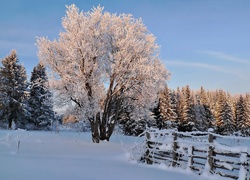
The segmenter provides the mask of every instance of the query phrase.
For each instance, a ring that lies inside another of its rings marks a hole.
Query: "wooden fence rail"
[[[146,149],[144,154],[142,158],[147,164],[157,164],[164,163],[169,166],[178,167],[186,169],[188,168],[199,174],[201,174],[205,171],[213,174],[217,174],[221,176],[234,179],[245,180],[250,180],[250,150],[247,146],[246,148],[232,147],[229,146],[217,141],[217,137],[223,139],[223,137],[212,133],[204,133],[200,132],[184,133],[172,131],[164,131],[154,130],[150,129],[145,133],[146,139]]]

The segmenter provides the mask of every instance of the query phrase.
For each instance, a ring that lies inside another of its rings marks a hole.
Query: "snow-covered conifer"
[[[54,119],[53,105],[52,102],[52,94],[50,90],[49,89],[48,79],[46,73],[45,68],[42,63],[40,63],[36,66],[35,66],[32,72],[30,82],[30,95],[29,102],[31,117],[31,123],[34,124],[34,125],[36,129],[41,129],[48,128],[52,123]]]
[[[224,104],[222,108],[221,117],[223,121],[222,133],[226,135],[230,135],[234,133],[236,131],[234,122],[232,108],[231,103],[230,105],[228,98],[224,103]]]
[[[171,118],[172,126],[175,127],[177,126],[178,121],[177,106],[177,96],[175,90],[170,90],[170,95],[169,93],[170,97],[170,102],[171,114]]]
[[[196,128],[199,130],[205,131],[210,128],[211,128],[214,121],[214,118],[212,113],[211,110],[208,98],[207,93],[203,87],[201,87],[200,91],[196,96],[196,106],[195,104],[196,110]]]
[[[242,95],[241,94],[236,104],[236,119],[237,129],[240,130],[243,135],[245,135],[249,136],[250,134],[250,121],[248,113],[247,104],[246,100],[244,99]]]
[[[179,130],[182,131],[191,131],[194,125],[194,111],[193,106],[194,108],[193,100],[191,96],[191,91],[189,86],[187,85],[186,87],[182,88],[182,92],[184,96],[183,106],[182,111],[180,117],[179,126]]]
[[[1,119],[5,120],[8,124],[8,128],[11,128],[13,121],[16,125],[16,127],[24,128],[27,124],[27,118],[28,120],[30,114],[29,113],[27,103],[27,95],[28,97],[27,88],[28,84],[27,81],[27,77],[25,68],[21,65],[19,63],[15,50],[13,50],[10,54],[10,55],[6,57],[1,61],[3,66],[1,67],[0,72],[1,76],[0,79],[1,99],[4,100],[1,104],[2,113],[1,114]]]

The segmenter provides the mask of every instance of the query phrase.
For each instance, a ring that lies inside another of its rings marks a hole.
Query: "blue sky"
[[[11,49],[16,49],[20,61],[26,68],[29,76],[34,66],[39,62],[36,54],[37,50],[35,45],[36,40],[36,36],[47,36],[52,40],[58,37],[58,33],[62,30],[61,23],[61,19],[65,14],[65,5],[76,4],[80,10],[89,11],[94,6],[100,5],[105,7],[105,10],[113,13],[128,13],[133,14],[136,19],[141,17],[148,28],[157,38],[157,42],[161,47],[161,51],[160,56],[167,68],[172,74],[169,83],[169,87],[174,88],[178,86],[182,87],[188,84],[193,89],[198,89],[202,86],[209,90],[223,89],[234,94],[250,92],[250,1],[248,0],[98,0],[62,0],[58,1],[44,0],[1,0],[0,5],[1,9],[0,14],[0,60],[10,53]]]

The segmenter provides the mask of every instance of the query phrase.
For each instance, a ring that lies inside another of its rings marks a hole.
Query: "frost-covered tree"
[[[161,123],[160,121],[158,125],[160,129],[165,127],[165,125],[167,121],[171,121],[171,113],[170,100],[170,96],[168,87],[164,87],[166,88],[161,92],[159,94],[159,108],[161,119],[160,117]]]
[[[30,114],[29,113],[27,103],[27,95],[28,97],[27,88],[28,84],[27,81],[27,77],[25,68],[21,65],[19,63],[15,50],[13,50],[10,54],[10,55],[4,58],[1,62],[2,62],[2,66],[0,70],[0,85],[1,99],[2,99],[1,103],[1,107],[2,111],[0,119],[2,119],[8,123],[8,128],[12,127],[13,123],[15,123],[16,127],[25,128],[28,119]]]
[[[196,117],[196,127],[198,130],[205,131],[209,128],[211,128],[214,121],[214,118],[212,113],[211,110],[207,93],[203,87],[202,86],[200,90],[196,95],[196,103],[195,107]]]
[[[182,111],[184,104],[184,98],[182,92],[181,92],[179,87],[177,87],[176,96],[177,101],[176,105],[177,119],[177,120],[180,124],[181,119]]]
[[[223,90],[219,90],[217,91],[216,92],[215,96],[217,100],[216,101],[215,110],[214,114],[215,112],[215,125],[218,133],[222,133],[224,129],[224,124],[223,113],[224,115],[223,108],[226,101],[226,94]]]
[[[144,113],[145,109],[140,109],[138,112],[134,111],[134,107],[135,108],[133,104],[128,105],[123,103],[121,106],[118,117],[118,121],[122,130],[125,135],[130,135],[137,136],[143,132],[145,131],[147,126],[149,127],[153,125],[154,121],[153,116],[150,116],[150,112],[145,112]]]
[[[249,136],[250,134],[250,123],[249,114],[246,112],[248,112],[247,107],[247,103],[245,99],[244,99],[242,95],[241,94],[236,104],[236,119],[237,129],[240,130],[243,135],[245,135]]]
[[[193,100],[191,95],[191,91],[189,86],[188,85],[182,89],[182,92],[184,96],[184,99],[182,109],[181,116],[180,114],[179,129],[181,131],[191,131],[194,125],[194,111],[193,106],[194,108]]]
[[[30,87],[30,91],[29,104],[31,116],[31,122],[35,127],[33,128],[37,129],[41,129],[48,128],[52,123],[54,119],[54,114],[52,100],[52,94],[49,88],[48,80],[45,68],[42,63],[39,63],[38,65],[34,67],[32,73],[31,72]]]
[[[50,78],[52,87],[55,91],[59,103],[65,107],[69,113],[78,115],[82,119],[88,119],[91,125],[93,142],[99,142],[99,140],[109,140],[114,129],[123,100],[134,104],[134,112],[141,112],[138,110],[153,108],[158,91],[165,85],[169,75],[166,69],[158,57],[159,48],[155,41],[156,38],[150,33],[140,19],[133,18],[132,15],[122,14],[120,15],[104,12],[102,7],[93,8],[92,12],[79,12],[79,10],[75,5],[67,6],[66,16],[62,20],[64,31],[60,33],[58,40],[51,41],[46,38],[39,38],[37,42],[39,59],[52,71]]]
[[[222,129],[223,129],[222,133],[226,135],[230,135],[234,133],[236,130],[235,131],[235,126],[233,116],[232,108],[229,102],[228,101],[227,99],[224,103],[222,110],[222,117],[221,117],[223,120],[223,124]]]
[[[175,90],[170,90],[170,95],[169,93],[170,97],[170,101],[171,115],[171,119],[172,127],[176,127],[176,126],[178,122],[177,106],[177,96]]]
[[[160,103],[158,101],[157,104],[153,109],[152,111],[154,119],[155,119],[155,124],[156,122],[155,127],[157,127],[158,129],[162,129],[163,123],[163,121],[161,117],[160,107]]]

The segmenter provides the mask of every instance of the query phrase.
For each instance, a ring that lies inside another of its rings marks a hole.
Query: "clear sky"
[[[169,83],[170,88],[182,87],[188,84],[193,89],[198,89],[202,86],[209,90],[223,89],[234,94],[250,92],[250,0],[98,0],[0,0],[0,60],[10,53],[11,49],[16,49],[20,61],[26,68],[29,76],[34,66],[38,63],[37,53],[37,49],[35,45],[36,40],[36,36],[46,36],[50,39],[58,38],[58,34],[62,30],[61,19],[65,14],[66,9],[64,5],[76,4],[79,9],[85,11],[89,11],[94,6],[100,5],[105,7],[105,10],[113,13],[128,13],[133,14],[136,19],[141,17],[148,28],[157,38],[157,42],[161,47],[161,51],[160,56],[167,68],[172,74]]]

